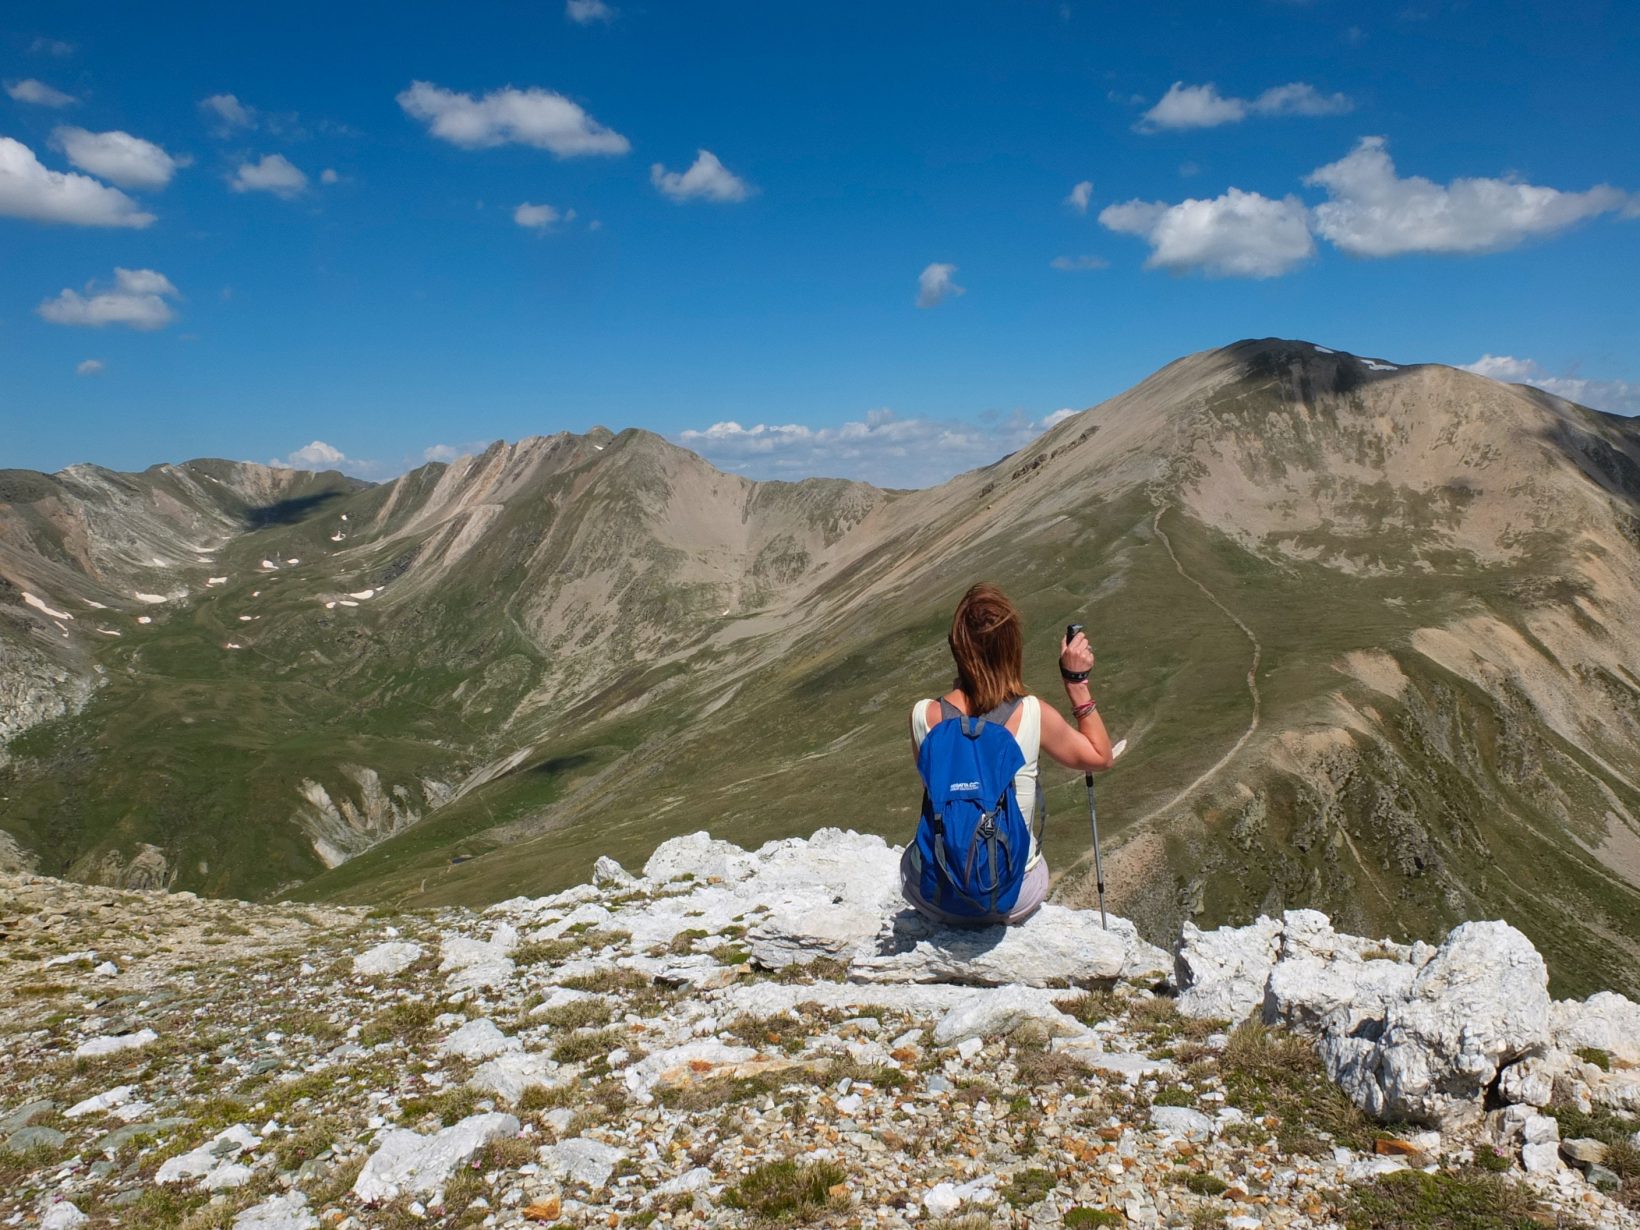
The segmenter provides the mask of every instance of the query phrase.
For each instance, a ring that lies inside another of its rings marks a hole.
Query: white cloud
[[[1305,205],[1292,195],[1278,201],[1231,187],[1224,195],[1211,199],[1189,199],[1173,205],[1135,200],[1105,208],[1098,220],[1111,230],[1145,238],[1152,250],[1145,266],[1179,273],[1198,270],[1210,276],[1273,277],[1287,272],[1314,254]]]
[[[72,289],[65,289],[54,298],[43,301],[35,310],[43,319],[56,324],[95,327],[117,324],[144,331],[158,330],[175,320],[175,313],[167,299],[178,297],[178,292],[168,278],[154,270],[115,268],[115,286],[102,288],[87,282],[84,295]]]
[[[609,22],[614,18],[616,11],[602,0],[566,0],[566,17],[575,24],[588,25],[597,22]]]
[[[295,450],[283,459],[274,459],[270,464],[287,468],[311,470],[316,469],[333,469],[349,460],[342,451],[320,440],[315,440],[308,444]]]
[[[436,444],[425,449],[421,457],[422,463],[433,462],[449,463],[464,457],[473,456],[483,452],[491,442],[486,440],[476,440],[461,444],[450,444],[444,443]]]
[[[230,186],[234,192],[267,191],[286,199],[294,197],[306,190],[308,183],[307,176],[281,154],[266,154],[258,163],[242,163],[230,181]]]
[[[1324,188],[1330,199],[1314,209],[1317,231],[1341,249],[1356,256],[1384,257],[1413,252],[1476,253],[1511,248],[1534,236],[1549,234],[1605,212],[1631,212],[1640,200],[1605,184],[1580,192],[1564,192],[1511,179],[1463,178],[1444,186],[1422,177],[1399,178],[1388,154],[1384,137],[1363,137],[1347,157],[1314,171],[1304,182]]]
[[[242,103],[233,94],[216,94],[201,100],[199,107],[213,123],[218,132],[225,135],[239,129],[250,129],[256,126],[258,113],[255,109]]]
[[[53,143],[63,150],[70,163],[84,171],[126,188],[157,189],[165,187],[184,161],[175,158],[158,145],[122,131],[94,133],[80,127],[60,126],[52,134]]]
[[[1091,181],[1086,180],[1076,183],[1063,202],[1079,214],[1086,214],[1092,197],[1093,185]]]
[[[481,148],[513,143],[547,149],[560,158],[590,155],[622,155],[631,148],[627,138],[594,120],[581,106],[561,94],[538,88],[521,90],[509,86],[478,98],[417,80],[396,97],[405,113],[426,123],[432,136],[465,148]]]
[[[74,104],[78,101],[74,96],[65,93],[35,79],[25,79],[7,84],[6,92],[15,101],[52,108],[60,108]]]
[[[321,172],[320,179],[321,183],[327,185],[333,185],[340,182],[341,177],[335,169],[331,168],[326,168]]]
[[[1325,96],[1308,83],[1296,82],[1268,89],[1251,100],[1220,95],[1215,84],[1188,85],[1177,80],[1159,101],[1141,116],[1135,127],[1144,132],[1205,128],[1240,122],[1251,115],[1275,116],[1288,115],[1316,116],[1342,114],[1353,109],[1353,102],[1340,92]]]
[[[745,200],[753,191],[747,183],[729,171],[713,153],[701,148],[694,163],[684,172],[669,172],[660,162],[651,166],[651,182],[665,195],[676,201],[702,199],[720,202],[736,202]]]
[[[58,58],[64,58],[72,55],[75,50],[74,44],[63,40],[53,39],[42,36],[34,38],[29,49],[31,54],[40,55],[46,55]]]
[[[1055,270],[1066,272],[1095,271],[1109,267],[1109,261],[1102,257],[1093,255],[1081,255],[1077,256],[1056,256],[1049,264]]]
[[[87,226],[146,227],[156,219],[153,214],[145,212],[126,194],[84,175],[53,171],[43,166],[29,147],[11,138],[0,136],[0,214],[37,221]]]
[[[931,485],[1019,450],[1074,411],[1059,410],[1038,421],[1019,411],[1007,416],[991,415],[971,422],[899,417],[882,408],[838,427],[813,428],[802,424],[756,424],[748,427],[733,421],[718,422],[703,430],[685,430],[676,439],[721,467],[759,477],[792,478],[819,475],[848,477],[892,487]]]
[[[78,376],[87,377],[101,375],[105,369],[105,365],[102,360],[94,358],[88,358],[76,365],[75,371]]]
[[[522,227],[540,230],[550,229],[557,221],[573,219],[574,211],[569,211],[567,215],[548,204],[521,203],[514,210],[513,219],[516,224]]]
[[[1532,359],[1487,353],[1472,363],[1459,365],[1462,369],[1502,382],[1528,384],[1570,401],[1607,412],[1628,415],[1640,415],[1640,384],[1619,380],[1593,379],[1570,375],[1554,376]]]
[[[1081,412],[1067,407],[1052,412],[1044,417],[1041,424],[1044,430],[1049,429]]]
[[[953,280],[957,265],[947,263],[931,263],[919,274],[916,307],[925,309],[936,306],[948,298],[964,294],[966,289],[958,285]]]

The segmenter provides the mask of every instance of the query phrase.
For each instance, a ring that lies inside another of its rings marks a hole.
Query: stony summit
[[[1139,939],[1130,923],[1051,904],[1016,930],[979,932],[936,929],[899,907],[896,850],[874,836],[827,830],[749,851],[701,833],[664,842],[637,877],[605,858],[591,883],[473,911],[247,904],[104,889],[30,876],[4,879],[3,1025],[0,1224],[306,1230],[414,1226],[617,1226],[1156,1227],[1640,1226],[1640,1006],[1615,993],[1552,1001],[1543,959],[1507,923],[1464,923],[1437,946],[1359,938],[1304,909],[1239,928],[1184,931],[1173,956]]]

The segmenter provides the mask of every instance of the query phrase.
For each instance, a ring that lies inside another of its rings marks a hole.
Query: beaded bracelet
[[[1097,702],[1093,700],[1088,701],[1088,702],[1074,706],[1073,711],[1074,719],[1079,722],[1082,719],[1097,710]]]

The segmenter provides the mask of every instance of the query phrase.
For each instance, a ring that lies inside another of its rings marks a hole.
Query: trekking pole
[[[1090,770],[1084,775],[1088,796],[1093,847],[1096,871],[1096,885],[1102,928],[1108,930],[1104,899],[1105,886],[1102,869],[1102,861],[1093,782],[1093,774]],[[1112,761],[1124,752],[1128,741],[1124,738],[1112,747]]]

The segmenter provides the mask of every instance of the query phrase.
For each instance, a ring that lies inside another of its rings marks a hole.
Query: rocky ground
[[[0,1225],[270,1230],[415,1226],[748,1226],[781,1223],[978,1230],[991,1226],[1362,1227],[1640,1226],[1640,1103],[1623,1103],[1640,1070],[1640,1008],[1617,996],[1553,1005],[1535,952],[1503,924],[1469,924],[1436,950],[1341,937],[1311,912],[1184,938],[1178,960],[1141,942],[1126,923],[1053,906],[1009,933],[940,933],[897,910],[893,851],[878,839],[830,831],[749,853],[699,835],[665,843],[637,878],[604,861],[595,884],[484,910],[401,913],[219,902],[10,876],[0,886]]]

